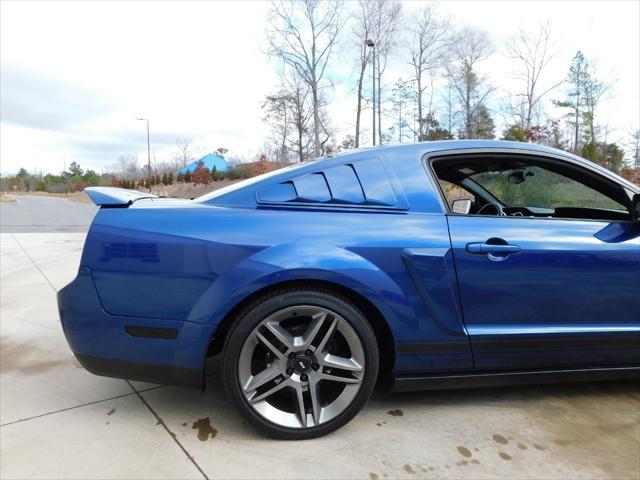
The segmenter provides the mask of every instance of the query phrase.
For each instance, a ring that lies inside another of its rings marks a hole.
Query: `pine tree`
[[[582,112],[582,108],[585,102],[584,95],[585,85],[588,79],[587,67],[587,63],[585,58],[581,51],[578,51],[572,61],[566,81],[570,85],[570,89],[567,93],[567,99],[560,101],[554,101],[555,106],[571,109],[568,114],[569,120],[574,130],[574,142],[573,149],[577,152],[579,145],[579,135]]]
[[[482,139],[493,139],[494,135],[495,125],[488,109],[484,105],[480,104],[474,110],[472,116],[472,130],[474,134],[473,138]]]

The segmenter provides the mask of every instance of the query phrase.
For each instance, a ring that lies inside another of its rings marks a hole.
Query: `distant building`
[[[226,171],[229,165],[227,161],[222,157],[215,153],[209,153],[198,160],[191,163],[179,170],[178,174],[185,174],[188,170],[188,172],[193,173],[201,162],[203,163],[204,167],[211,171],[215,165],[217,171],[223,172]]]

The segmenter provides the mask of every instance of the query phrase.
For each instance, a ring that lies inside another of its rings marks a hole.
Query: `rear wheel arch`
[[[395,356],[395,343],[393,334],[384,316],[373,303],[357,291],[336,283],[322,280],[308,280],[301,279],[281,282],[258,290],[244,298],[229,311],[223,318],[211,339],[207,353],[207,358],[222,352],[227,336],[235,318],[244,310],[254,304],[272,296],[277,295],[282,291],[295,289],[304,290],[315,290],[329,293],[345,299],[357,307],[363,314],[373,330],[378,345],[380,366],[378,376],[378,385],[383,388],[387,388],[391,385]]]

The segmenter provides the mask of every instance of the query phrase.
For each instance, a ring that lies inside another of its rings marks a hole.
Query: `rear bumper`
[[[196,388],[200,388],[203,384],[203,370],[197,370],[171,366],[132,362],[109,358],[88,356],[76,354],[76,357],[82,366],[88,371],[96,375],[155,383]]]
[[[102,309],[89,268],[80,268],[78,275],[71,283],[58,292],[57,298],[60,317],[65,336],[73,353],[87,370],[98,375],[157,383],[194,387],[202,387],[205,355],[216,326],[184,321],[109,315]]]

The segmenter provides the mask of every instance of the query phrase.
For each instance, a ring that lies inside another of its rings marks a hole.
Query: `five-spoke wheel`
[[[308,438],[321,435],[337,428],[352,418],[369,396],[374,385],[378,367],[377,345],[371,328],[360,312],[346,300],[323,291],[309,290],[290,290],[264,299],[239,316],[228,337],[224,358],[225,383],[232,398],[252,421],[272,435],[287,438]]]

